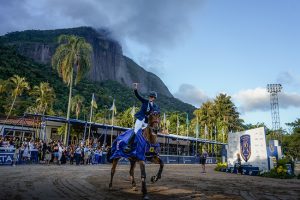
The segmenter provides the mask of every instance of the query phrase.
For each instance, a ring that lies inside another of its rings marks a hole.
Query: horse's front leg
[[[160,178],[161,180],[161,175],[163,170],[164,164],[162,160],[157,156],[155,156],[154,158],[153,156],[152,162],[156,163],[154,164],[158,164],[160,165],[157,175],[151,177],[151,182],[154,183],[158,181]]]
[[[137,191],[136,184],[134,176],[134,170],[136,165],[136,161],[134,160],[130,160],[130,171],[129,171],[132,187],[132,189],[135,191]]]
[[[141,173],[142,188],[143,198],[144,200],[148,200],[149,198],[147,194],[146,181],[146,177],[145,162],[143,161],[139,161]]]
[[[109,189],[112,189],[113,176],[114,176],[116,169],[117,163],[118,165],[119,158],[117,158],[113,160],[112,164],[111,173],[111,177],[109,185]]]

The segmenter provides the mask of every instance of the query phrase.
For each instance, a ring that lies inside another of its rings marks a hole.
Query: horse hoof
[[[112,184],[109,184],[109,190],[112,190]]]
[[[132,187],[133,192],[134,191],[138,191],[137,187]]]
[[[145,195],[143,198],[143,200],[149,200],[150,199],[148,195]]]
[[[152,176],[151,178],[151,182],[154,183],[157,181],[157,176]]]

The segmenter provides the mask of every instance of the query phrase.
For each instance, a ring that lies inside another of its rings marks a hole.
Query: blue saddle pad
[[[132,150],[130,153],[126,153],[125,154],[124,149],[128,143],[129,137],[130,139],[131,134],[134,134],[134,130],[130,129],[119,135],[113,143],[111,150],[111,155],[110,159],[118,158],[122,157],[126,158],[133,157],[139,160],[144,160],[145,162],[146,158],[145,154],[148,146],[149,146],[142,133],[142,129],[139,130],[136,134],[136,136],[134,142],[132,146]]]

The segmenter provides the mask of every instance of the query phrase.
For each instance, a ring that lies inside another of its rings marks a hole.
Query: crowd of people
[[[95,164],[105,163],[108,146],[105,147],[98,142],[97,139],[81,141],[76,144],[66,146],[60,141],[51,141],[47,142],[42,140],[32,140],[25,139],[21,141],[17,138],[12,138],[6,137],[4,138],[0,136],[0,146],[3,149],[15,149],[14,154],[14,165],[19,164],[38,163],[45,164],[49,164],[51,163],[60,165],[68,163],[72,165],[74,164],[78,165],[82,165]]]

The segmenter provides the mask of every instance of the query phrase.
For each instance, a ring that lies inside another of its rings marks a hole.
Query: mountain
[[[59,115],[64,115],[67,106],[68,90],[67,86],[63,83],[57,72],[49,66],[50,57],[46,57],[53,54],[51,45],[55,46],[55,42],[54,36],[49,36],[52,31],[45,36],[45,34],[39,35],[34,31],[30,34],[24,32],[11,33],[0,37],[0,79],[4,80],[16,74],[25,77],[30,84],[31,88],[41,82],[48,82],[54,88],[56,95],[56,100],[54,104],[54,111]],[[95,94],[99,110],[110,107],[112,102],[112,98],[116,98],[116,104],[118,111],[123,111],[134,104],[138,106],[139,104],[133,93],[132,89],[116,80],[105,80],[101,81],[91,80],[89,75],[73,88],[74,95],[79,94],[85,97],[85,107],[89,107],[92,92]],[[191,116],[195,108],[189,104],[184,103],[177,99],[169,95],[165,95],[161,92],[157,101],[163,112],[173,112],[171,111],[188,112]],[[132,59],[122,56],[126,64],[130,77],[134,77],[141,73],[148,73],[148,80],[146,80],[150,87],[157,87],[158,82],[155,79],[155,75],[147,72],[138,66]],[[21,98],[18,98],[14,115],[22,115],[29,106],[33,105],[35,100],[25,93]],[[0,94],[0,115],[4,115],[4,105],[9,105],[9,94],[6,95]],[[44,44],[43,50],[39,49],[42,45],[40,44]],[[27,52],[25,47],[28,47]]]
[[[157,91],[157,93],[169,97],[173,97],[168,89],[159,77],[152,73],[145,70],[129,58],[123,55],[122,48],[118,42],[111,38],[109,32],[103,29],[96,30],[90,27],[79,27],[77,28],[50,30],[30,30],[19,32],[12,32],[0,37],[0,42],[15,46],[18,52],[23,56],[31,58],[35,61],[42,64],[50,64],[52,55],[53,55],[57,46],[57,39],[59,35],[66,34],[70,34],[83,37],[93,46],[92,66],[87,76],[87,79],[94,82],[102,82],[107,80],[116,81],[125,86],[132,87],[132,83],[139,83],[141,93],[147,93],[152,90]]]

